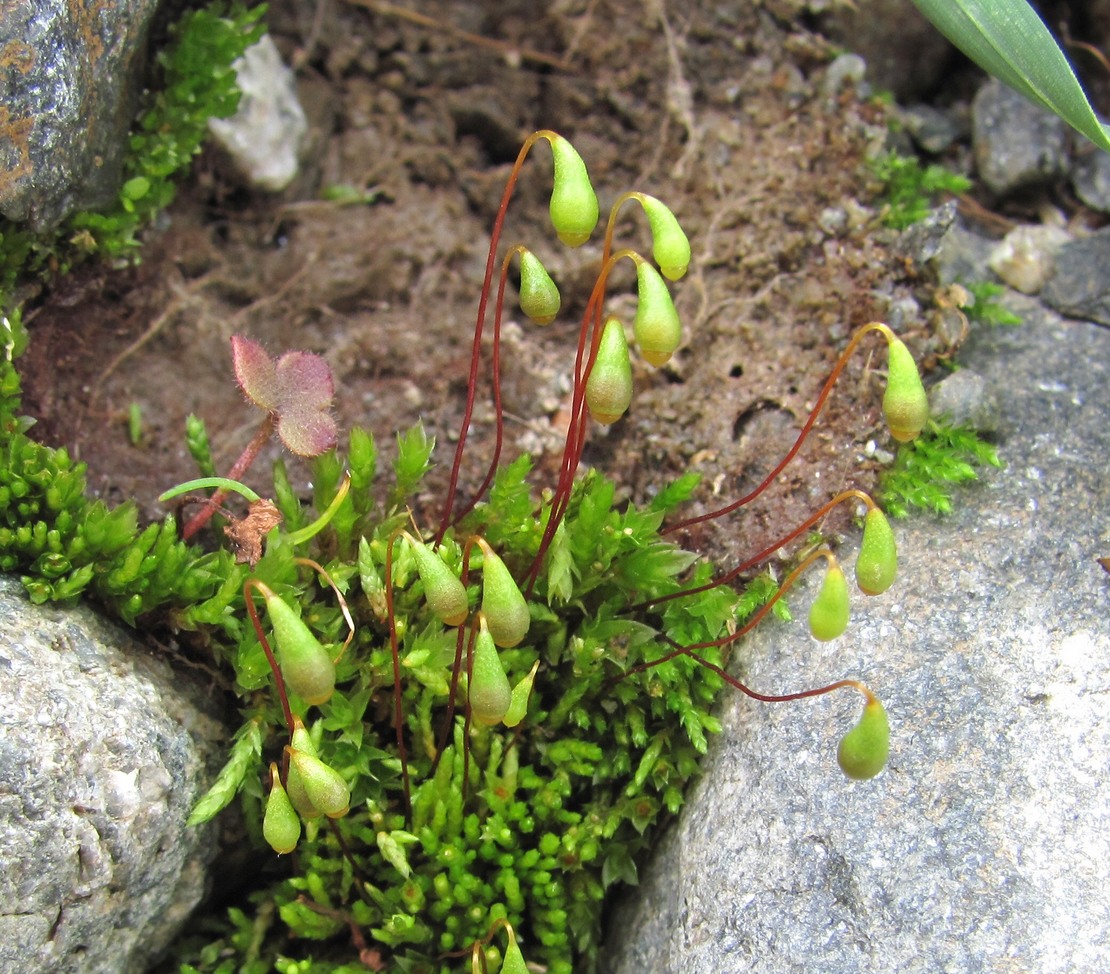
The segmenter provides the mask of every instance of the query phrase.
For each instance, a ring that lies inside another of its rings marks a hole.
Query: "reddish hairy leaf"
[[[275,363],[257,341],[240,336],[232,336],[232,351],[235,375],[240,388],[252,403],[272,413],[275,417],[278,436],[289,450],[301,456],[314,457],[334,446],[337,440],[337,427],[329,412],[334,392],[334,384],[330,368],[322,357],[309,352],[297,351],[285,353]]]

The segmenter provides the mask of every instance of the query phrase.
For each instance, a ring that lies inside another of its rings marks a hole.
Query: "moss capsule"
[[[893,437],[900,442],[912,441],[919,433],[929,418],[928,401],[916,363],[908,349],[901,340],[894,338],[888,342],[888,378],[882,404],[885,419]]]
[[[295,765],[290,764],[286,781],[286,791],[293,806],[303,820],[309,821],[321,817],[322,811],[313,805],[305,789],[303,780]],[[314,757],[318,756],[310,735],[300,718],[295,717],[291,744],[293,748]]]
[[[293,747],[288,747],[291,768],[295,768],[300,778],[307,796],[313,807],[331,818],[342,817],[348,812],[350,800],[350,791],[345,781],[339,773],[316,757]]]
[[[263,821],[263,835],[268,844],[280,855],[292,852],[299,840],[301,832],[301,822],[280,779],[276,763],[271,763],[270,770],[272,781],[271,790],[267,800]]]
[[[503,718],[505,726],[512,728],[517,726],[526,716],[528,705],[536,674],[539,667],[539,659],[533,665],[528,674],[520,680],[512,690],[510,704]]]
[[[550,201],[550,214],[553,225],[561,241],[568,246],[577,247],[588,240],[598,222],[599,210],[597,198],[590,181],[586,167],[581,157],[567,139],[556,135],[550,140],[554,163],[553,189]]]
[[[420,541],[405,535],[414,556],[418,574],[423,584],[425,598],[433,612],[446,626],[459,626],[470,613],[466,590],[461,581],[439,556]]]
[[[328,652],[303,621],[283,600],[268,589],[262,589],[273,631],[277,660],[288,688],[313,706],[327,702],[334,690],[335,668]]]
[[[530,250],[522,249],[520,253],[520,289],[519,300],[521,309],[528,318],[538,325],[545,325],[554,320],[558,313],[561,301],[558,289],[542,263]]]
[[[844,574],[838,563],[830,560],[819,592],[811,606],[809,614],[809,624],[812,635],[820,641],[829,641],[843,634],[848,624],[850,611],[848,584]]]
[[[530,613],[525,599],[507,567],[502,560],[484,541],[479,541],[483,554],[483,577],[481,610],[496,646],[507,648],[515,646],[525,637],[530,625]]]
[[[506,950],[500,970],[500,974],[528,974],[528,969],[522,953],[514,937]]]
[[[664,277],[672,281],[678,280],[684,276],[691,260],[691,248],[687,237],[670,209],[657,198],[640,193],[638,197],[650,224],[653,240],[653,257]]]
[[[889,521],[878,507],[870,509],[865,517],[863,536],[855,570],[858,587],[867,595],[883,594],[892,584],[897,574],[897,552],[895,539]]]
[[[502,721],[511,703],[511,688],[494,641],[483,618],[480,622],[474,648],[469,693],[469,703],[472,716],[483,724],[492,725]]]
[[[587,406],[594,420],[605,425],[613,424],[626,412],[631,402],[633,391],[632,368],[623,326],[617,318],[609,316],[604,325],[595,362],[586,383],[585,394]]]
[[[876,698],[870,698],[865,704],[859,721],[842,739],[838,748],[838,762],[843,772],[849,777],[856,780],[867,780],[877,775],[885,766],[889,752],[889,722],[883,705]]]
[[[640,260],[637,265],[638,303],[634,326],[635,341],[642,357],[651,364],[658,367],[666,363],[680,344],[682,336],[681,323],[666,284],[659,272],[646,261]]]

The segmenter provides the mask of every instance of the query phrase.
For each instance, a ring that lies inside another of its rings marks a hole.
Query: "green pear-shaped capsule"
[[[893,437],[900,442],[912,441],[920,432],[929,418],[929,405],[916,363],[908,349],[901,340],[894,338],[888,342],[888,377],[882,405],[885,419]]]
[[[281,783],[277,765],[272,762],[270,768],[272,783],[271,790],[267,800],[263,821],[263,836],[267,842],[280,856],[293,851],[299,840],[301,832],[301,822],[286,792]]]
[[[537,660],[528,673],[513,687],[509,706],[503,718],[505,726],[511,728],[516,727],[526,716],[528,705],[536,674],[539,667],[539,660]]]
[[[515,939],[511,938],[503,959],[499,974],[529,974],[527,966],[522,953]]]
[[[510,648],[519,644],[526,634],[530,625],[530,615],[527,603],[504,562],[485,542],[480,541],[483,554],[482,572],[483,576],[481,609],[496,646]]]
[[[605,425],[613,424],[626,412],[631,402],[633,390],[632,370],[628,347],[623,326],[617,318],[609,317],[605,322],[599,344],[597,356],[586,383],[585,396],[588,409],[595,421]]]
[[[817,596],[811,606],[809,616],[809,624],[812,635],[818,640],[827,641],[837,638],[845,631],[848,623],[850,610],[848,584],[843,572],[836,561],[830,561],[823,581]]]
[[[470,613],[466,590],[461,581],[439,556],[420,541],[405,535],[415,558],[418,573],[424,587],[425,598],[429,606],[440,621],[449,626],[459,626]]]
[[[334,691],[335,667],[328,652],[303,621],[283,600],[268,589],[262,589],[273,631],[277,659],[286,684],[290,690],[312,705],[318,705],[327,701]]]
[[[653,257],[663,275],[671,281],[679,280],[685,274],[691,259],[691,250],[688,238],[670,209],[657,198],[641,193],[638,197],[648,219],[653,237]]]
[[[289,746],[288,750],[291,767],[296,769],[307,796],[313,807],[331,818],[340,818],[348,813],[350,801],[350,791],[345,781],[340,774],[317,757]]]
[[[681,323],[666,284],[659,272],[646,261],[640,260],[637,264],[638,304],[634,325],[634,331],[636,343],[642,357],[651,364],[658,367],[666,363],[677,348],[682,338]]]
[[[889,752],[889,723],[884,707],[876,698],[870,698],[865,704],[859,721],[842,739],[838,748],[838,762],[843,772],[849,777],[856,780],[867,780],[877,775],[885,766]]]
[[[556,135],[550,140],[554,163],[553,189],[550,201],[550,214],[553,225],[561,241],[570,247],[577,247],[588,240],[598,222],[599,206],[583,160],[567,139]]]
[[[895,538],[889,522],[881,510],[876,507],[870,509],[865,517],[863,535],[855,569],[858,588],[867,595],[877,595],[886,591],[892,584],[897,574],[897,552]]]
[[[321,817],[322,811],[313,805],[305,789],[303,780],[295,765],[289,765],[286,781],[286,790],[293,807],[304,820],[309,821]],[[291,740],[292,748],[314,757],[318,756],[317,751],[307,730],[299,717],[294,716],[294,727]]]
[[[546,325],[553,321],[558,313],[561,301],[558,289],[542,263],[530,250],[522,249],[520,253],[520,289],[519,300],[521,309],[528,318],[538,325]]]
[[[470,710],[473,718],[484,724],[491,725],[501,722],[510,706],[512,692],[494,641],[484,618],[482,617],[474,646],[469,695]]]

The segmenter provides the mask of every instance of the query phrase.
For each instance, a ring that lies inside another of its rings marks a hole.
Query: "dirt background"
[[[249,440],[261,417],[243,401],[232,379],[228,339],[236,332],[260,339],[272,353],[303,347],[325,355],[337,377],[336,413],[343,428],[360,423],[373,431],[388,455],[392,433],[421,420],[440,443],[426,501],[441,493],[464,406],[470,344],[491,225],[506,177],[523,138],[536,128],[552,128],[571,139],[586,161],[605,213],[620,192],[638,188],[664,199],[677,214],[694,247],[690,274],[672,289],[687,332],[683,347],[662,371],[636,363],[632,413],[608,432],[592,428],[585,460],[609,472],[638,500],[691,467],[704,475],[700,496],[685,514],[715,507],[755,484],[789,447],[850,332],[910,295],[928,310],[933,290],[878,225],[874,185],[863,159],[887,140],[888,108],[829,81],[836,50],[798,3],[743,0],[722,4],[571,0],[545,5],[510,2],[420,4],[435,25],[416,24],[381,3],[274,0],[269,17],[270,31],[296,72],[311,130],[297,182],[279,198],[245,190],[219,156],[207,151],[147,243],[141,266],[123,270],[87,269],[69,279],[32,315],[34,340],[24,362],[28,412],[40,418],[39,437],[68,445],[88,464],[91,490],[113,503],[136,496],[148,517],[162,517],[156,494],[197,474],[182,444],[187,414],[203,416],[224,470]],[[598,266],[601,233],[579,250],[559,246],[547,221],[550,155],[541,143],[526,165],[506,225],[505,244],[523,242],[540,255],[561,287],[565,309],[556,323],[541,331],[507,310],[504,360],[507,456],[525,448],[538,458],[537,487],[552,484],[559,461],[578,320]],[[878,413],[883,356],[863,353],[844,375],[817,430],[771,492],[744,513],[686,540],[732,562],[785,532],[843,486],[871,487],[876,469],[865,444],[891,447]],[[474,485],[487,459],[494,425],[486,386],[480,395],[463,482]],[[623,209],[618,241],[648,252],[651,242],[638,208]],[[636,302],[631,269],[613,278],[608,307],[631,320]],[[925,313],[899,324],[919,355],[936,351]],[[352,206],[320,201],[325,188],[340,185],[367,191],[373,202]],[[126,410],[134,402],[143,410],[142,440],[129,442]],[[265,489],[264,462],[245,479]]]

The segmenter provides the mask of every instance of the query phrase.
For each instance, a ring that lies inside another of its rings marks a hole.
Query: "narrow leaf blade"
[[[1034,102],[1052,111],[1102,149],[1110,152],[1110,129],[1098,119],[1066,57],[1036,12],[1023,0],[914,0],[915,5],[952,43],[983,68]]]

